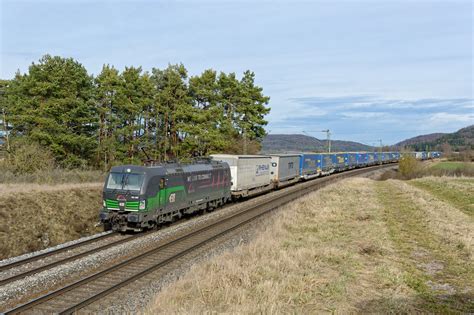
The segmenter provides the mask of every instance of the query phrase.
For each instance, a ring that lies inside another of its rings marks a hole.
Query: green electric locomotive
[[[156,227],[163,223],[171,222],[185,215],[215,209],[230,200],[231,174],[227,163],[208,160],[204,160],[188,164],[161,164],[145,166],[127,165],[113,167],[106,180],[103,190],[103,208],[100,213],[100,218],[105,230],[126,231],[133,231],[137,232]]]

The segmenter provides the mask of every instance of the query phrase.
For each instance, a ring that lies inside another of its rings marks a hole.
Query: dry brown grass
[[[101,189],[104,184],[102,183],[90,183],[64,184],[50,185],[38,184],[32,183],[34,184],[0,184],[0,195],[13,194],[25,193],[34,192],[51,192],[64,190],[79,189],[87,189],[92,188]]]
[[[89,184],[70,184],[51,186],[41,186],[32,184],[20,185],[0,185],[0,215],[2,219],[0,225],[0,258],[5,258],[41,249],[92,234],[99,232],[99,228],[95,228],[94,224],[98,221],[98,213],[102,203],[101,183],[93,183]]]
[[[5,168],[4,169],[0,163],[0,184],[14,184],[33,183],[55,185],[69,183],[80,183],[103,182],[106,174],[104,172],[96,170],[68,170],[55,168],[50,170],[39,170],[32,173],[27,173],[17,174]]]
[[[390,180],[386,182],[380,182],[377,188],[379,195],[379,201],[384,205],[387,224],[390,235],[409,274],[406,280],[410,287],[416,291],[419,302],[418,308],[426,312],[444,313],[449,312],[472,312],[474,308],[474,293],[472,285],[474,278],[473,252],[474,222],[471,216],[464,211],[466,204],[445,202],[427,191],[414,188],[410,183]],[[444,178],[448,181],[452,181],[457,179]],[[453,191],[450,195],[456,195]],[[467,198],[462,202],[468,202]]]
[[[209,312],[244,313],[309,313],[332,312],[340,313],[367,312],[377,313],[396,312],[440,312],[457,310],[453,303],[460,303],[462,309],[466,310],[465,296],[472,298],[472,289],[469,285],[471,269],[461,269],[460,265],[468,266],[472,256],[472,238],[473,222],[467,220],[464,213],[437,199],[428,202],[424,191],[415,191],[408,185],[397,181],[377,182],[366,179],[356,178],[323,189],[284,207],[276,218],[267,223],[254,241],[192,268],[188,274],[160,293],[152,303],[147,313],[205,313]],[[397,208],[406,206],[400,202],[392,205],[386,197],[392,195],[407,199],[414,204],[413,209],[407,206],[404,210],[413,212],[416,216],[401,216]],[[428,244],[447,239],[448,245],[439,244],[439,252],[410,238],[411,233],[425,233]],[[448,302],[439,302],[437,287],[452,288],[455,292],[443,292],[448,296]],[[466,244],[458,253],[449,254],[450,242]],[[461,272],[455,279],[454,283],[449,282],[453,272]],[[445,275],[443,283],[439,283],[439,274]],[[465,277],[465,281],[458,282],[461,277]],[[437,253],[430,256],[432,250]]]
[[[429,192],[412,186],[411,182],[389,181],[392,186],[396,186],[393,190],[397,191],[404,196],[408,202],[413,203],[427,219],[426,222],[431,234],[435,234],[444,239],[448,239],[454,244],[462,243],[464,247],[470,248],[469,252],[472,256],[474,252],[474,218],[451,203],[441,200]],[[460,192],[454,180],[445,178],[446,190],[450,187],[453,191]],[[420,182],[427,183],[442,182],[433,177],[414,180],[415,183]],[[474,178],[471,183],[474,184]]]
[[[470,216],[474,219],[474,178],[470,177],[460,177],[456,178],[440,177],[426,177],[419,179],[413,180],[409,182],[411,185],[421,189],[458,209]]]

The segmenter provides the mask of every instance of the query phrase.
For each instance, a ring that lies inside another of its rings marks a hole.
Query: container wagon
[[[335,156],[336,164],[336,171],[344,171],[347,167],[348,169],[348,158],[346,153],[335,153],[334,156]]]
[[[321,155],[321,167],[323,174],[323,175],[327,175],[333,173],[337,170],[337,158],[335,154],[328,153],[324,153],[322,154]]]
[[[237,155],[217,154],[215,155],[211,155],[211,158],[216,161],[225,162],[229,165],[232,180],[231,193],[234,199],[256,195],[270,190],[273,188],[272,179],[270,172],[271,156],[261,155]]]
[[[368,157],[369,159],[368,153],[357,153],[356,156],[357,162],[357,166],[360,167],[364,167],[368,165]]]
[[[367,152],[368,158],[367,165],[372,166],[370,165],[375,165],[377,162],[376,158],[376,154],[373,152],[369,152],[368,154]]]
[[[397,152],[390,152],[390,162],[397,162],[399,160],[400,156],[401,155]]]
[[[271,165],[270,170],[271,180],[276,188],[283,187],[294,183],[300,180],[300,154],[281,154],[279,155],[271,155]]]
[[[358,153],[348,153],[348,163],[349,169],[351,169],[356,168],[358,164],[357,161]]]
[[[300,155],[300,164],[299,162],[300,174],[301,178],[305,180],[317,177],[321,174],[321,165],[317,165],[321,163],[321,154],[309,153],[303,153],[301,154]]]

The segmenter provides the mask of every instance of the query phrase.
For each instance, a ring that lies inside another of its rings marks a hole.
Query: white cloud
[[[474,113],[460,114],[456,114],[444,112],[440,112],[436,113],[430,114],[429,121],[435,124],[449,123],[453,123],[455,122],[468,124],[470,123],[474,123]]]
[[[347,118],[358,118],[362,119],[367,118],[365,119],[378,118],[387,118],[392,115],[388,114],[390,113],[382,112],[366,112],[360,111],[362,112],[342,112],[341,115]]]

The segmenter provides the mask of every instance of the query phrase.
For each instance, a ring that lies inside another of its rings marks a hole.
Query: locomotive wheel
[[[112,228],[112,224],[109,222],[107,222],[103,224],[103,227],[104,231],[110,231]]]

